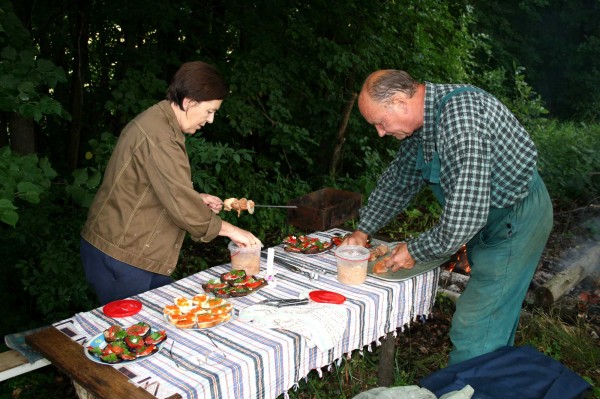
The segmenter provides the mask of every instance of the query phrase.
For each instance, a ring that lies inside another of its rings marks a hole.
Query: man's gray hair
[[[405,71],[391,69],[376,72],[370,75],[365,82],[364,87],[371,98],[372,99],[377,102],[385,102],[392,98],[396,93],[400,92],[405,93],[410,99],[415,93],[419,82],[414,79]]]

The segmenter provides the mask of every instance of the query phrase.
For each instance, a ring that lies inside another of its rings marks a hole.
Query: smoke
[[[573,238],[574,246],[565,251],[559,262],[559,269],[565,269],[572,266],[577,263],[585,262],[588,266],[587,267],[591,274],[595,275],[600,272],[600,256],[596,256],[600,251],[600,217],[594,217],[584,221],[578,230],[579,235]]]

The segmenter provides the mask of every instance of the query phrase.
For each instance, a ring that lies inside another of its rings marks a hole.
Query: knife
[[[279,256],[275,256],[275,260],[278,262],[278,266],[280,266],[295,273],[297,273],[303,275],[308,278],[312,280],[316,280],[320,279],[318,274],[313,272],[313,273],[309,272],[287,262],[280,257]],[[265,258],[267,255],[262,252],[261,253],[261,257]]]
[[[274,208],[297,208],[297,206],[291,205],[262,205],[254,204],[254,207]]]

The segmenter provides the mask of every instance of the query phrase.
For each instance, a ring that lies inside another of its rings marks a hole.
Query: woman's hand
[[[240,247],[262,247],[263,245],[261,241],[250,232],[234,226],[228,222],[222,220],[222,226],[219,235],[228,237]]]
[[[203,193],[201,193],[200,196],[205,205],[215,213],[218,214],[221,210],[223,206],[223,201],[218,197],[209,194]]]

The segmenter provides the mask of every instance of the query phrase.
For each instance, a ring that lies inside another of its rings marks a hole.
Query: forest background
[[[523,1],[456,0],[391,1],[261,0],[118,0],[0,0],[0,267],[1,335],[44,325],[98,305],[83,278],[78,252],[79,232],[117,137],[126,123],[145,108],[163,99],[171,76],[184,61],[201,60],[216,65],[230,85],[231,92],[214,121],[186,142],[197,190],[223,197],[247,197],[264,204],[279,204],[325,186],[363,193],[366,200],[378,177],[397,150],[400,142],[379,136],[361,117],[354,101],[364,79],[371,71],[387,68],[404,69],[419,80],[440,83],[470,83],[487,90],[502,100],[528,129],[540,151],[538,167],[548,187],[557,211],[587,206],[597,201],[600,193],[600,89],[600,1],[535,0]],[[225,219],[258,235],[267,245],[294,231],[281,210],[262,210],[250,216],[224,215]],[[219,238],[207,245],[186,241],[175,277],[180,278],[227,260],[226,242]],[[394,225],[396,237],[408,238],[431,221],[428,211],[437,207],[426,193],[399,217],[411,221]]]

